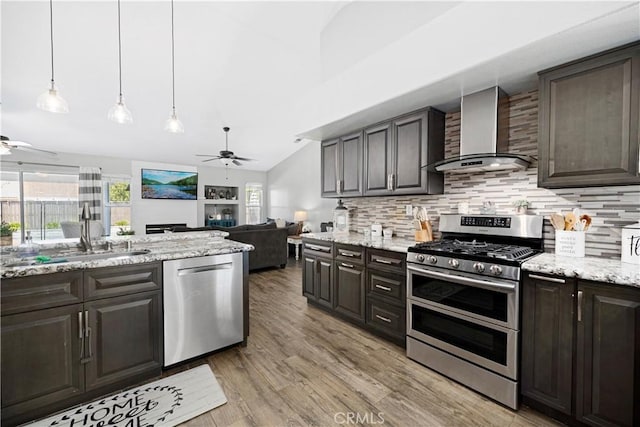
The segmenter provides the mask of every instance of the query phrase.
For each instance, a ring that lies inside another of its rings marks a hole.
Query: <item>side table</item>
[[[301,244],[302,244],[302,240],[301,236],[297,235],[295,236],[289,236],[287,239],[287,244],[291,244],[295,245],[295,259],[299,261],[299,256]]]

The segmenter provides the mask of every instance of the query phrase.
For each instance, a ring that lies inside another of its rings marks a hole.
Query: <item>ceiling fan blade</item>
[[[33,152],[46,154],[51,156],[55,156],[59,155],[57,153],[52,151],[35,148],[29,146],[23,145],[19,145],[15,146],[12,146],[11,149],[14,149],[24,151],[31,151]]]
[[[201,161],[203,162],[209,162],[211,161],[218,160],[222,157],[218,156],[216,157],[211,158],[207,159]]]
[[[246,158],[237,156],[233,156],[234,159],[244,161],[254,161],[254,159]]]
[[[203,154],[195,154],[195,156],[202,157],[220,157],[219,155],[215,155],[211,154],[207,155]]]
[[[242,166],[242,163],[235,159],[231,162],[234,162],[232,163],[238,166]]]

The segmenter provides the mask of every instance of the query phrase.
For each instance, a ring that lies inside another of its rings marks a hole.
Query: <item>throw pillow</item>
[[[279,228],[285,228],[286,225],[286,221],[280,218],[277,218],[275,221],[276,227]]]

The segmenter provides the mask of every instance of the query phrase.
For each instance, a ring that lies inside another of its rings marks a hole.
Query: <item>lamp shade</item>
[[[308,216],[306,211],[301,211],[303,210],[299,211],[295,211],[294,216],[294,222],[302,222],[306,221]]]

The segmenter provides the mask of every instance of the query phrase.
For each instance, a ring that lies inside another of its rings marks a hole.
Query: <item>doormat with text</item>
[[[28,425],[30,427],[128,427],[175,426],[226,403],[227,399],[208,365],[203,365],[145,385],[91,402]]]

